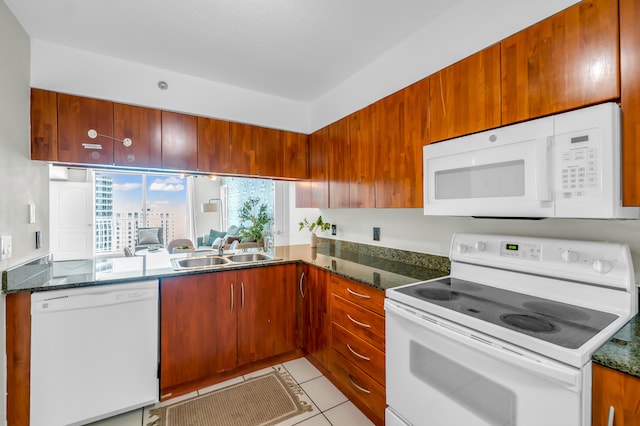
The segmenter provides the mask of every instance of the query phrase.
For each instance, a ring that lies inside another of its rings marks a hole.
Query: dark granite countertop
[[[640,377],[640,319],[636,315],[606,343],[596,351],[592,357],[593,362],[635,376]]]
[[[51,261],[50,255],[2,272],[2,288],[5,293],[42,291],[128,282],[149,279],[159,279],[175,276],[216,272],[264,266],[281,263],[293,263],[301,261],[327,269],[339,275],[383,290],[394,287],[443,276],[448,274],[449,262],[447,258],[389,249],[391,254],[385,253],[384,257],[374,256],[365,249],[352,251],[336,249],[335,242],[323,244],[317,249],[313,249],[306,245],[276,247],[269,253],[279,260],[254,264],[227,265],[221,268],[202,270],[185,270],[177,271],[172,268],[170,258],[202,255],[203,253],[193,253],[170,255],[166,252],[154,253],[145,256],[102,258],[68,261]],[[393,256],[405,258],[406,262],[400,262]]]

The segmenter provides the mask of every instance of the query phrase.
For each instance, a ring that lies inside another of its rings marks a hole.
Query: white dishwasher
[[[33,293],[31,299],[31,359],[30,426],[80,425],[154,403],[158,398],[158,280],[138,282]]]

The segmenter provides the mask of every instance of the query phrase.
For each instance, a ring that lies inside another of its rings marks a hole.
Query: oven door
[[[541,119],[428,145],[423,148],[424,174],[424,215],[484,216],[494,217],[554,217],[552,186],[552,157],[553,117],[546,117]]]
[[[591,396],[590,391],[590,365],[580,370],[540,356],[461,327],[386,299],[386,372],[388,415],[395,413],[408,424],[434,426],[449,425],[588,426],[590,419],[587,401]]]

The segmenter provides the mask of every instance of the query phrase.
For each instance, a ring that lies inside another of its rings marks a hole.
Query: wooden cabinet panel
[[[431,142],[443,140],[500,126],[501,122],[500,59],[500,44],[496,44],[473,55],[436,73],[429,77],[429,96],[430,136]]]
[[[28,426],[30,422],[30,385],[31,321],[31,294],[27,292],[10,294],[6,295],[6,359],[7,365],[6,398],[7,425]]]
[[[618,36],[619,32],[617,0],[585,0],[508,38],[502,42],[501,76],[502,80],[502,124],[508,124],[618,98],[620,93],[619,84]]]
[[[161,395],[165,393],[167,388],[206,377],[232,368],[236,366],[236,312],[232,303],[232,282],[233,272],[220,272],[163,279],[161,283],[160,353],[161,361],[160,381]]]
[[[622,194],[624,206],[640,206],[640,121],[637,117],[640,117],[640,52],[638,48],[640,44],[640,3],[636,0],[620,0],[620,50],[621,84],[622,128],[622,163],[623,183]]]
[[[300,208],[304,207],[309,208],[328,208],[329,202],[329,127],[324,127],[311,134],[309,140],[309,168],[310,178],[309,182],[300,182],[296,183],[296,207]]]
[[[385,351],[385,318],[381,316],[332,294],[331,306],[332,314],[332,321],[341,326],[353,334],[374,346],[382,351]]]
[[[356,368],[346,359],[341,354],[334,350],[332,353],[332,373],[337,380],[342,385],[341,388],[362,410],[362,406],[374,416],[373,420],[375,424],[380,425],[384,424],[384,411],[386,407],[386,395],[384,387],[378,383],[360,369]]]
[[[614,408],[614,417],[613,426],[630,426],[640,424],[640,379],[636,377],[593,363],[592,388],[592,426],[606,426],[608,422],[609,410],[612,405]]]
[[[58,159],[57,128],[57,93],[39,89],[31,89],[30,119],[31,127],[31,159],[36,160],[55,161]]]
[[[217,173],[224,173],[230,171],[230,123],[226,121],[202,117],[198,117],[198,161],[198,171]]]
[[[367,374],[383,386],[385,385],[385,353],[347,331],[346,329],[333,322],[331,333],[332,348],[339,353],[352,364],[363,370]]]
[[[251,126],[257,146],[257,159],[258,175],[268,177],[280,177],[284,176],[284,146],[283,131],[275,129]]]
[[[296,298],[295,265],[271,266],[237,271],[236,287],[240,290],[238,313],[238,365],[243,365],[248,363],[295,350],[296,344],[297,323],[296,318]]]
[[[327,369],[329,369],[329,346],[331,327],[331,321],[329,316],[328,287],[329,273],[319,268],[312,266],[306,266],[304,269],[304,276],[301,285],[302,307],[303,346],[306,352]]]
[[[172,170],[197,170],[197,118],[194,116],[166,111],[162,111],[162,168]]]
[[[90,164],[113,164],[113,159],[113,109],[113,103],[106,101],[63,94],[58,94],[57,98],[58,108],[58,160],[62,162]],[[88,133],[92,128],[100,135],[104,135],[107,137],[99,136],[94,139],[89,138]]]
[[[302,179],[309,179],[309,136],[304,134],[289,132],[283,132],[284,156],[284,165],[283,176],[287,178]]]
[[[329,208],[349,208],[350,163],[348,116],[328,126],[329,138]]]
[[[375,174],[376,164],[374,110],[373,104],[356,112],[348,117],[349,131],[349,139],[350,159],[347,163],[350,170],[349,191],[349,207],[354,208],[372,208],[376,206],[375,191]]]
[[[128,147],[118,140],[114,141],[114,165],[150,168],[158,168],[162,167],[161,111],[159,110],[129,105],[114,103],[114,138],[121,140],[129,137],[133,143]]]
[[[331,286],[330,291],[344,299],[384,316],[384,300],[385,296],[384,291],[343,278],[332,274],[330,280]]]
[[[229,172],[235,174],[258,175],[257,152],[257,145],[253,135],[253,131],[252,126],[240,123],[230,123],[231,134],[230,147]]]
[[[429,82],[427,78],[416,83],[375,103],[376,142],[375,146],[376,170],[376,207],[389,208],[393,207],[404,208],[422,208],[423,204],[422,147],[429,142],[428,131],[429,127],[428,106]]]

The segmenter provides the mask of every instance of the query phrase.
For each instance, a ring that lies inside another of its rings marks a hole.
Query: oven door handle
[[[452,340],[487,355],[526,370],[534,374],[560,384],[573,391],[579,391],[581,387],[582,374],[580,370],[549,359],[542,359],[519,348],[485,336],[474,335],[453,324],[422,312],[412,311],[385,299],[385,310],[389,313],[394,314]]]

